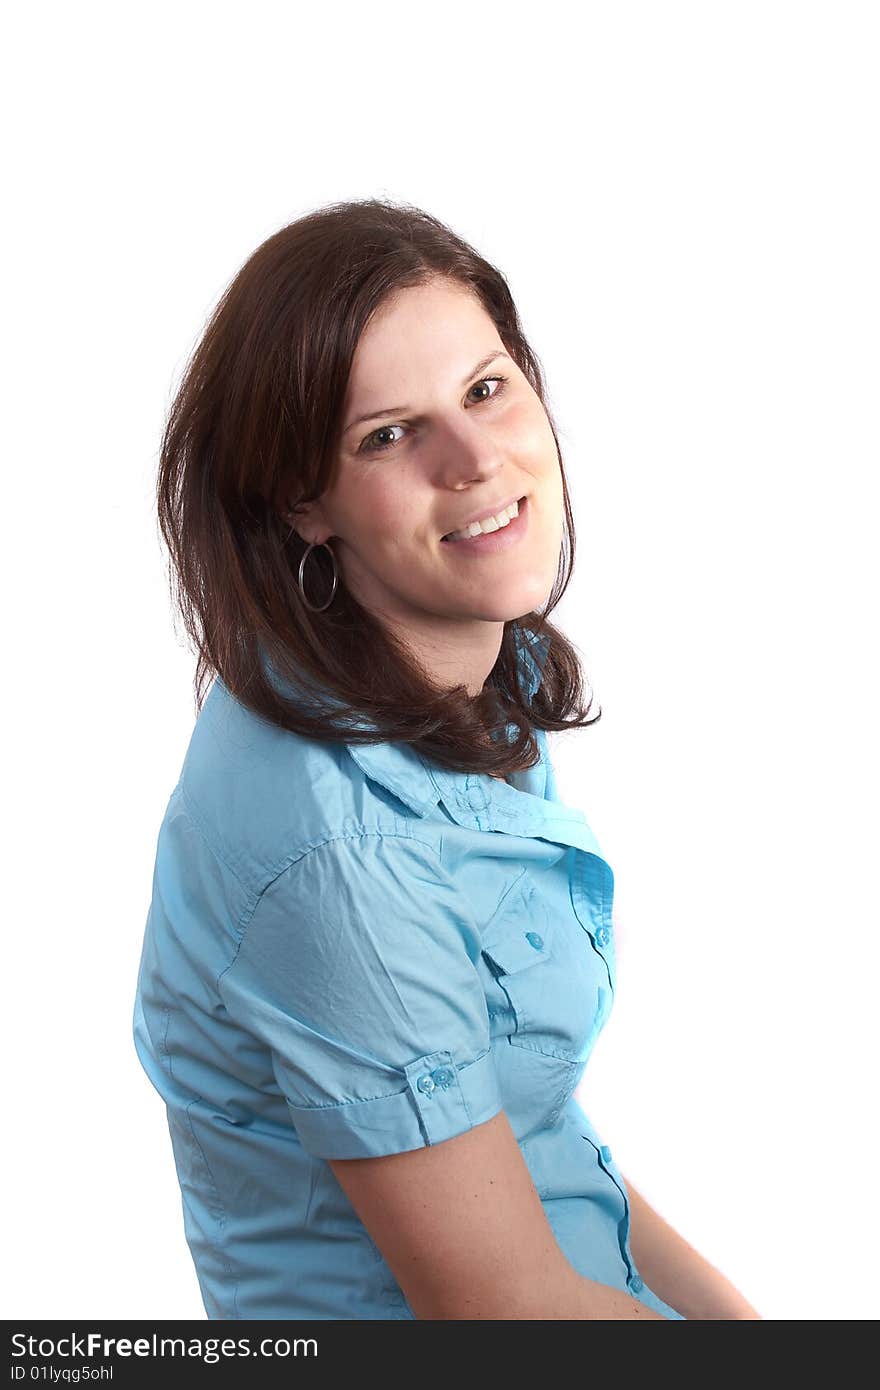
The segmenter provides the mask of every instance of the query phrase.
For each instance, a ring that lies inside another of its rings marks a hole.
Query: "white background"
[[[152,494],[162,420],[180,372],[217,297],[255,247],[287,221],[334,199],[379,195],[414,202],[441,217],[504,270],[547,375],[574,500],[578,541],[575,579],[554,617],[578,644],[602,719],[552,743],[562,793],[584,809],[616,874],[618,999],[578,1095],[627,1177],[771,1319],[870,1319],[879,1315],[876,1108],[878,969],[877,511],[878,437],[878,10],[874,4],[834,3],[386,4],[318,11],[252,1],[242,4],[39,5],[7,21],[2,92],[7,212],[4,224],[5,511],[7,900],[3,981],[6,1140],[5,1317],[203,1318],[162,1106],[134,1053],[130,1019],[158,827],[193,727],[192,659],[171,610]]]

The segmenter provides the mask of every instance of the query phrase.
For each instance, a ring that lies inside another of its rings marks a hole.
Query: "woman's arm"
[[[706,1260],[655,1211],[624,1176],[631,1214],[630,1243],[636,1266],[650,1289],[689,1320],[726,1320],[761,1319],[760,1315],[722,1274]]]
[[[570,1264],[557,1241],[508,1118],[504,1111],[456,1136],[428,1146],[379,1156],[326,1160],[392,1272],[418,1320],[667,1320],[626,1291],[580,1275]]]

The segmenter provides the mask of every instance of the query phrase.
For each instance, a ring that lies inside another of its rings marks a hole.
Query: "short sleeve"
[[[478,970],[480,937],[465,900],[433,846],[407,835],[366,832],[327,841],[303,854],[266,888],[243,934],[235,959],[219,979],[220,994],[231,1018],[264,1043],[302,1145],[324,1159],[376,1156],[435,1144],[464,1132],[500,1112],[502,1105],[492,1051],[486,999]]]

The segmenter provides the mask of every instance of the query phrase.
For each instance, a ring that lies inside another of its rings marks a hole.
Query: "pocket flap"
[[[515,974],[548,958],[552,953],[552,921],[545,898],[524,875],[519,887],[511,891],[483,935],[482,954],[493,962],[506,975]]]

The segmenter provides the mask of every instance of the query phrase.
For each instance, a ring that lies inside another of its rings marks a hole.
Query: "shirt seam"
[[[248,885],[222,852],[208,828],[196,804],[191,798],[182,779],[178,786],[185,810],[191,821],[199,833],[206,846],[222,866],[226,868],[249,898],[253,897],[254,893],[253,885]]]
[[[362,828],[330,835],[312,845],[306,846],[292,855],[288,860],[263,886],[252,902],[246,905],[236,924],[237,940],[233,956],[217,977],[215,984],[218,991],[223,977],[230,972],[236,963],[246,935],[260,904],[269,888],[311,853],[337,841],[357,840],[372,836],[384,839],[396,839],[416,842],[432,852],[442,868],[442,857],[440,851],[431,841],[411,832],[401,830],[391,831]]]

